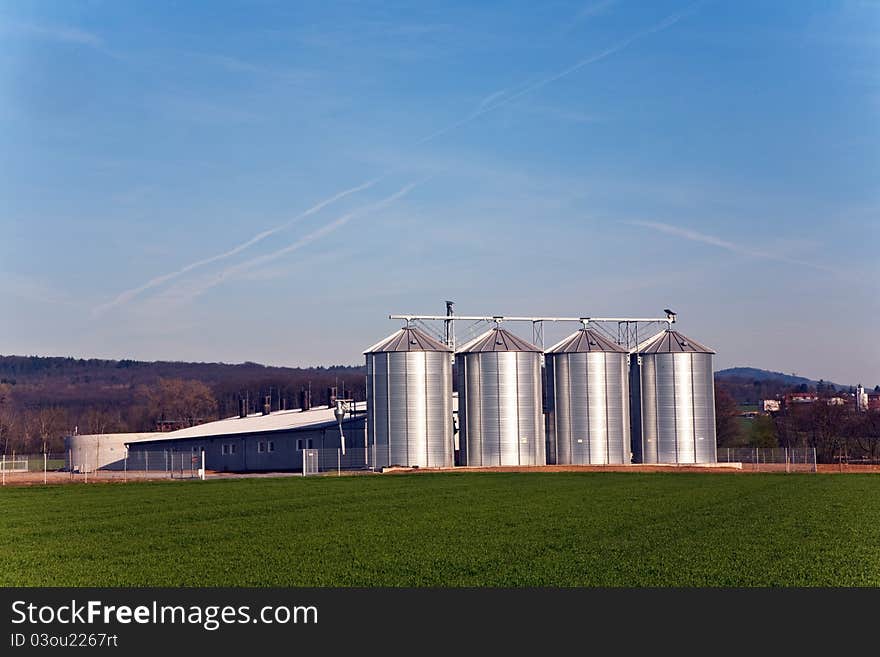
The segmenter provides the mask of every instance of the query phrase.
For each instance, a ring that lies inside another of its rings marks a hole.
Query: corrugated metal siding
[[[529,465],[544,464],[546,460],[541,388],[540,354],[536,352],[471,352],[457,355],[457,369],[460,374],[459,409],[461,423],[460,452],[462,463],[466,465]]]
[[[480,431],[481,465],[501,465],[501,402],[499,387],[499,361],[497,356],[490,356],[483,359],[482,354],[476,357],[480,364],[480,397],[472,401],[474,406],[480,405],[481,417]]]
[[[646,356],[642,358],[648,360],[653,359],[656,364],[656,408],[658,448],[658,461],[662,463],[677,463],[676,418],[677,403],[675,388],[675,362],[672,354],[663,353],[653,356]]]
[[[373,420],[369,433],[377,448],[377,456],[384,464],[425,467],[449,467],[453,465],[452,406],[451,364],[449,352],[400,351],[367,354],[368,374],[371,380],[368,398],[369,417]]]
[[[696,438],[696,462],[701,463],[712,463],[717,461],[717,442],[715,417],[713,359],[710,354],[693,354],[694,396],[694,411]]]
[[[607,464],[609,459],[607,423],[607,394],[605,362],[606,353],[590,353],[585,355],[587,363],[587,398],[589,406],[587,412],[589,424],[589,464]]]
[[[628,397],[627,374],[627,365],[628,359],[626,355],[606,354],[605,365],[606,415],[608,438],[608,463],[629,463],[630,440],[629,421],[627,410]]]
[[[640,367],[642,396],[641,394],[642,437],[643,463],[658,463],[659,457],[658,421],[657,414],[657,369],[655,360],[643,357]]]
[[[570,384],[571,378],[568,355],[555,358],[548,357],[547,362],[553,362],[555,391],[553,395],[555,408],[554,417],[551,421],[555,426],[556,430],[557,464],[568,464],[577,463],[572,450],[572,439],[573,431],[571,425],[572,421],[571,394]]]
[[[427,385],[425,398],[427,427],[426,444],[426,467],[450,467],[453,463],[452,391],[451,355],[446,353],[437,352],[424,354],[428,372],[438,373],[442,380],[442,385]]]
[[[627,363],[628,355],[619,351],[611,352],[592,351],[588,352],[560,352],[547,355],[548,371],[553,373],[549,393],[553,400],[549,423],[554,427],[557,450],[557,462],[563,464],[617,464],[630,462],[630,439],[627,395],[629,391]]]
[[[716,443],[712,354],[692,351],[684,352],[646,354],[642,356],[641,377],[641,429],[643,453],[641,463],[710,463],[716,461]],[[656,437],[656,452],[652,442]]]

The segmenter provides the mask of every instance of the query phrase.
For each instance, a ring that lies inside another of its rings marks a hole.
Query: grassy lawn
[[[795,475],[554,473],[528,474],[451,473],[365,477],[260,479],[175,483],[143,483],[7,488],[0,491],[0,585],[99,586],[266,586],[756,586],[880,585],[880,475]]]
[[[56,471],[64,468],[66,464],[64,459],[49,459],[44,463],[42,457],[37,458],[30,458],[28,461],[28,470],[31,472],[42,472],[44,468],[50,471]]]

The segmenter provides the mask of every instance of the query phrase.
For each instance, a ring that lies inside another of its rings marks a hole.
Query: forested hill
[[[337,395],[363,400],[365,395],[365,368],[345,365],[307,368],[276,367],[250,362],[240,364],[88,359],[29,356],[0,356],[0,432],[32,443],[32,426],[52,424],[57,432],[79,427],[80,432],[139,431],[174,428],[179,425],[202,422],[237,414],[240,398],[247,401],[251,413],[261,410],[265,397],[270,395],[272,410],[299,407],[302,390],[311,390],[311,405],[327,404],[329,387],[336,387]]]
[[[772,399],[787,392],[798,391],[809,391],[823,393],[848,392],[852,386],[838,384],[821,380],[814,380],[792,374],[787,374],[751,367],[735,367],[715,372],[714,378],[717,385],[722,386],[739,404],[757,404],[762,399]]]
[[[332,386],[336,379],[351,379],[347,383],[355,385],[355,379],[363,375],[364,367],[342,365],[301,368],[268,366],[252,362],[236,364],[169,361],[155,361],[151,362],[130,360],[79,359],[66,357],[14,356],[0,356],[0,380],[13,385],[63,383],[66,387],[84,385],[94,386],[149,385],[162,378],[175,378],[200,381],[210,386],[221,385],[236,389],[252,382],[271,379],[280,382],[295,382],[312,380],[314,386],[320,382]]]
[[[810,386],[814,386],[817,382],[805,377],[751,367],[735,367],[719,371],[715,373],[716,379],[740,378],[747,379],[754,381],[776,381],[785,385],[796,386],[804,384]]]

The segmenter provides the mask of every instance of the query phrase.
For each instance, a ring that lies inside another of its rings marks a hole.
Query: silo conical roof
[[[713,354],[717,352],[693,340],[674,330],[669,329],[663,331],[639,344],[636,350],[640,354],[663,353],[704,353]]]
[[[461,346],[456,353],[499,352],[532,352],[543,353],[540,348],[518,337],[506,330],[499,327],[494,327]]]
[[[626,353],[625,349],[593,329],[586,328],[582,328],[546,350],[546,354],[605,352]]]
[[[411,327],[406,327],[399,330],[365,350],[363,354],[393,352],[419,351],[436,352],[452,352],[450,348],[417,328]]]

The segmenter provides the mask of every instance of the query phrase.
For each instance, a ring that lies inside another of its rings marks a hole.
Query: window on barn
[[[236,450],[236,446],[234,443],[229,445],[230,450],[230,454],[235,454]]]
[[[228,452],[228,447],[230,447],[226,444],[222,444],[221,449],[221,453],[222,455],[226,455],[230,452]]]
[[[303,439],[297,439],[296,444],[296,449],[300,451],[304,449],[304,443]]]
[[[268,447],[267,445],[268,452],[274,452],[274,441],[268,441]]]
[[[265,442],[261,441],[259,443],[258,441],[257,449],[258,453],[262,453],[265,452],[266,447]]]
[[[313,447],[313,439],[308,439],[307,442],[307,447],[308,449],[312,449]]]

